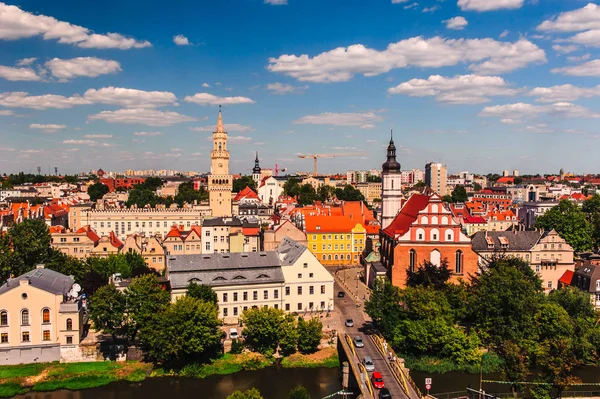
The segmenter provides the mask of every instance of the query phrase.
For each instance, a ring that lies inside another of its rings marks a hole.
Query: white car
[[[370,372],[375,370],[375,368],[374,364],[372,360],[369,356],[365,356],[363,360],[363,363],[365,367],[366,371]]]
[[[231,339],[235,339],[239,338],[239,336],[238,332],[236,328],[231,328],[229,332],[229,335]]]
[[[350,327],[354,327],[354,323],[353,319],[347,319],[345,322],[345,326]]]
[[[357,348],[362,348],[364,347],[364,343],[362,337],[358,336],[357,335],[354,339],[354,346]]]

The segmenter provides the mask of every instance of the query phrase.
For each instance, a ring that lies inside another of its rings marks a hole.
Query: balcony
[[[75,313],[79,311],[80,307],[80,302],[64,302],[60,304],[60,313]]]

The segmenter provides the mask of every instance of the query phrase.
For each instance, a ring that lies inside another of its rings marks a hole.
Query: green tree
[[[198,190],[194,190],[194,184],[191,180],[180,184],[178,188],[178,192],[174,199],[180,207],[184,205],[184,203],[192,204],[196,201],[199,203],[208,200],[209,195],[207,191],[202,187]]]
[[[368,175],[367,178],[367,182],[381,183],[382,182],[382,178],[380,176],[374,175]]]
[[[241,178],[235,179],[233,181],[233,186],[232,190],[233,192],[237,193],[248,187],[255,191],[257,190],[257,186],[255,181],[253,180],[252,176],[242,176]]]
[[[373,286],[372,292],[368,301],[365,302],[365,310],[382,333],[386,338],[391,336],[396,326],[403,317],[403,312],[400,303],[401,298],[399,289],[395,286],[387,279],[376,279]]]
[[[63,274],[69,276],[69,275],[73,276],[75,281],[79,282],[83,282],[90,270],[87,261],[70,256],[69,256],[57,250],[52,248],[49,256],[45,263],[45,267]]]
[[[158,313],[163,312],[168,306],[170,302],[170,296],[168,292],[161,287],[156,276],[151,274],[147,274],[133,279],[131,283],[125,291],[125,295],[127,307],[128,331],[130,342],[134,344],[138,332],[140,332],[140,339],[143,340],[145,332],[149,329],[154,328],[153,321]]]
[[[100,331],[105,334],[111,334],[114,342],[117,335],[121,334],[125,326],[125,320],[126,300],[124,295],[112,284],[108,284],[98,289],[94,294],[90,300],[90,318],[93,322],[95,329]]]
[[[514,178],[514,184],[517,185],[522,184],[523,182],[523,178],[519,176],[518,176]]]
[[[38,264],[42,264],[46,262],[52,254],[50,247],[51,239],[48,227],[43,220],[26,219],[22,222],[14,225],[8,230],[6,237],[0,244],[0,250],[5,254],[0,257],[0,262],[5,264],[0,267],[3,271],[4,276],[3,281],[11,275],[16,276],[20,275],[34,268]]]
[[[418,269],[414,272],[407,268],[407,285],[413,287],[417,286],[432,287],[439,289],[443,288],[450,278],[452,273],[448,267],[447,261],[443,260],[439,267],[429,261],[424,261],[424,263],[420,265]]]
[[[298,349],[301,353],[308,354],[316,352],[319,346],[323,335],[322,330],[323,326],[320,320],[312,317],[308,322],[301,317],[299,317],[297,326],[298,336]]]
[[[283,186],[285,195],[294,197],[298,195],[299,193],[300,183],[298,179],[294,177],[290,177]]]
[[[466,190],[464,186],[462,185],[457,185],[452,192],[452,196],[453,202],[457,203],[463,203],[468,201],[468,198]]]
[[[88,194],[90,197],[91,201],[96,201],[101,198],[110,191],[108,186],[99,182],[94,184],[93,184],[88,187]]]
[[[158,188],[162,187],[163,183],[162,179],[158,177],[147,177],[144,182],[140,184],[134,186],[134,188],[139,189],[145,189],[153,191],[156,191]]]
[[[482,186],[478,183],[474,182],[473,185],[473,189],[476,193],[477,192],[482,190]]]
[[[326,201],[334,198],[336,191],[335,187],[328,185],[322,185],[317,191],[317,196],[318,200],[325,202]]]
[[[445,195],[443,196],[442,197],[442,201],[446,203],[454,203],[453,197],[450,195]]]
[[[350,185],[345,185],[343,189],[339,188],[335,189],[335,194],[338,200],[345,201],[364,201],[365,199],[361,192],[357,189]]]
[[[244,391],[239,391],[239,390],[234,392],[225,399],[263,399],[263,398],[259,391],[255,388],[251,388],[251,389]]]
[[[166,310],[158,314],[154,321],[154,328],[149,328],[144,333],[144,340],[148,355],[152,360],[176,364],[183,364],[187,362],[207,360],[215,354],[220,342],[222,333],[219,327],[218,310],[216,305],[187,296],[182,296],[174,303],[168,306]]]
[[[313,204],[316,199],[317,201],[317,195],[315,189],[309,184],[304,184],[299,187],[298,194],[298,202],[301,206]]]
[[[296,323],[295,317],[289,314],[285,315],[285,319],[282,324],[280,330],[280,337],[279,344],[280,350],[283,356],[288,356],[295,353],[297,349],[298,345],[298,329]]]
[[[293,388],[290,391],[288,395],[288,399],[310,399],[310,396],[308,390],[303,386],[300,385]]]
[[[558,205],[552,208],[536,219],[536,227],[548,230],[555,229],[561,237],[565,239],[568,244],[571,245],[576,252],[582,252],[592,249],[592,237],[593,231],[592,226],[586,218],[586,215],[578,205],[568,200],[561,200]]]
[[[242,313],[241,320],[245,326],[243,333],[246,339],[246,343],[256,351],[262,354],[269,355],[273,355],[278,347],[282,323],[284,319],[284,313],[281,309],[267,308],[253,308],[247,310]]]
[[[593,244],[595,248],[600,248],[600,195],[596,194],[594,196],[584,201],[582,208],[583,212],[585,213],[588,220],[591,223],[593,231],[592,236],[593,240]]]
[[[207,302],[212,303],[216,305],[218,302],[217,294],[215,292],[210,286],[203,284],[198,284],[192,281],[188,284],[187,289],[187,295],[194,298]]]

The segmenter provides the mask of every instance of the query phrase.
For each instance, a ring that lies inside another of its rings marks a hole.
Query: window
[[[548,281],[547,287],[550,289],[552,289],[552,281]]]
[[[233,315],[236,316],[238,315],[238,309],[237,307],[233,307]]]
[[[50,313],[49,309],[44,309],[42,312],[42,317],[43,323],[50,323]]]
[[[206,250],[210,250],[210,243],[211,242],[207,241],[205,246]]]
[[[320,289],[321,293],[321,294],[325,294],[325,285],[321,285]]]
[[[264,290],[263,292],[263,296],[264,300],[268,300],[268,290]]]
[[[44,330],[43,333],[43,341],[50,341],[50,331],[48,330]]]
[[[323,244],[322,246],[322,250],[326,250],[326,244]]]
[[[306,268],[308,268],[308,263],[303,263],[303,267]]]
[[[309,309],[311,309],[312,310],[314,306],[314,303],[313,302],[309,302]]]
[[[23,333],[22,331],[22,342],[30,342],[30,336],[28,331],[24,331]]]
[[[539,273],[540,271],[540,265],[536,265],[536,272]]]
[[[325,302],[323,301],[321,301],[320,305],[321,309],[324,309],[325,307]]]
[[[335,244],[334,247],[335,250],[338,250],[338,244]]]
[[[226,317],[228,316],[228,308],[223,308],[223,316]]]
[[[290,311],[290,304],[285,304],[285,309],[286,311]]]
[[[247,301],[248,299],[248,294],[247,292],[243,292],[243,301]]]
[[[274,299],[278,299],[278,291],[276,288],[274,291]]]
[[[66,330],[68,331],[72,331],[73,327],[72,319],[70,318],[69,317],[66,321]]]
[[[301,311],[302,309],[302,303],[298,303],[297,306],[297,310]]]
[[[412,272],[414,272],[416,267],[417,259],[416,260],[417,255],[416,251],[413,249],[412,248],[409,252],[409,270]]]
[[[297,289],[297,293],[298,295],[302,295],[302,286],[298,286]]]
[[[434,250],[432,250],[430,254],[430,262],[436,266],[438,266],[439,267],[441,263],[441,252],[436,249]]]
[[[68,345],[72,345],[73,343],[73,337],[71,336],[67,336],[66,339],[66,344]]]
[[[27,310],[22,310],[21,315],[22,320],[21,321],[21,325],[29,325],[29,311]]]
[[[313,235],[313,240],[317,240],[317,236],[315,235]]]
[[[0,326],[7,326],[8,324],[8,315],[7,311],[1,311],[0,314]]]
[[[322,256],[322,260],[326,260],[326,256],[324,253]]]
[[[227,293],[223,293],[223,302],[228,302],[228,295]]]
[[[313,273],[309,273],[309,278],[313,278],[314,276],[314,274]]]
[[[8,343],[8,333],[3,333],[1,334],[0,335],[0,343]]]
[[[298,273],[298,279],[301,279],[302,278],[302,274],[300,273]]]
[[[309,295],[313,295],[314,293],[314,286],[309,286]]]
[[[290,287],[285,287],[285,295],[288,296],[290,295]]]
[[[253,300],[256,301],[258,300],[258,291],[253,291]]]
[[[462,269],[463,255],[462,251],[458,250],[455,255],[455,260],[456,264],[455,271],[456,274],[462,274]]]
[[[274,304],[274,308],[277,309],[278,309],[278,304]]]
[[[236,292],[237,293],[233,293],[233,301],[236,302],[238,301],[238,293]]]

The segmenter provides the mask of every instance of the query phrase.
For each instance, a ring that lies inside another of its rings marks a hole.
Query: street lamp
[[[358,290],[359,286],[360,273],[357,273],[356,278],[356,294],[357,298],[359,298],[359,294]]]

